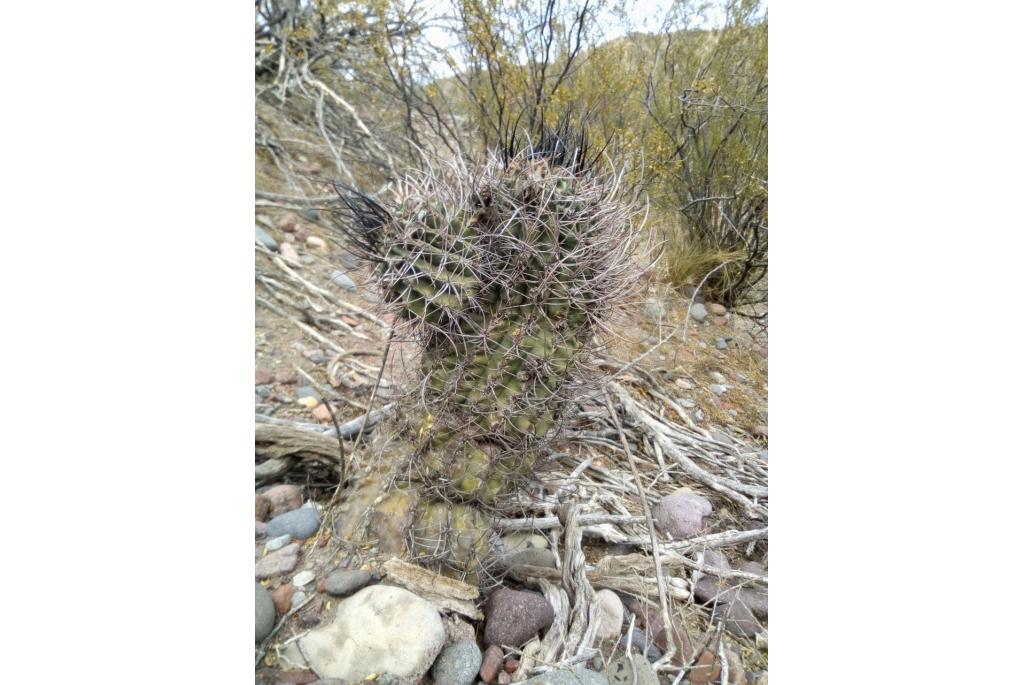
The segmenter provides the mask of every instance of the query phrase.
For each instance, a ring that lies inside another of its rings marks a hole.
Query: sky
[[[677,0],[625,0],[622,4],[625,8],[627,22],[622,22],[619,17],[607,8],[602,9],[597,16],[597,23],[606,41],[620,38],[630,31],[649,32],[661,31],[663,18]],[[700,27],[712,27],[720,24],[725,19],[721,0],[714,0],[700,17],[693,19],[690,25],[695,28]],[[437,18],[452,14],[451,0],[421,0],[418,4],[429,17]],[[427,29],[426,34],[434,46],[447,48],[453,46],[455,41],[451,33],[438,26]],[[435,77],[449,76],[451,72],[446,65],[438,63],[432,71]]]

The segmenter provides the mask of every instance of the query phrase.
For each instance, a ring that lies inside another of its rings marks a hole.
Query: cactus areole
[[[451,161],[438,168],[408,176],[399,183],[388,207],[348,188],[337,188],[344,204],[337,222],[358,255],[369,261],[385,307],[395,315],[401,337],[416,341],[421,348],[419,399],[425,404],[424,437],[417,464],[421,482],[439,488],[444,496],[493,506],[515,490],[516,479],[529,474],[544,446],[556,435],[570,405],[592,377],[585,367],[605,320],[635,292],[644,266],[636,260],[636,202],[621,199],[621,174],[600,170],[594,160],[588,160],[585,135],[572,136],[565,128],[493,154],[483,163]]]

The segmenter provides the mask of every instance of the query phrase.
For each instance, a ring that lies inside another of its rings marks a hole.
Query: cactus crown
[[[537,448],[556,434],[568,400],[578,394],[588,375],[584,367],[595,336],[611,312],[635,292],[642,269],[635,260],[635,203],[620,198],[621,175],[598,171],[594,160],[588,160],[586,135],[571,135],[565,128],[538,136],[536,144],[514,140],[479,165],[453,160],[442,168],[407,176],[397,187],[392,210],[359,193],[338,189],[345,205],[340,226],[357,252],[371,263],[385,306],[398,317],[404,334],[418,342],[422,350],[420,393],[432,416],[432,433],[421,462],[433,483],[462,498],[491,504],[534,465]]]

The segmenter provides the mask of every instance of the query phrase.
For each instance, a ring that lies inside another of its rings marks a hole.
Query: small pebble
[[[728,349],[728,345],[727,341],[723,338],[716,338],[715,345],[716,349],[720,350],[724,350]]]
[[[283,615],[290,610],[292,598],[295,592],[295,587],[290,584],[285,584],[275,589],[271,594],[273,600],[278,614]]]
[[[296,574],[292,580],[292,584],[298,587],[302,587],[306,585],[314,579],[316,575],[311,571],[307,570]]]
[[[271,539],[266,542],[265,548],[268,553],[278,550],[288,544],[292,540],[291,535],[287,533]]]
[[[255,228],[255,234],[256,241],[262,244],[269,249],[275,251],[278,249],[278,243],[267,231],[257,225]]]
[[[351,594],[365,586],[373,579],[369,572],[362,570],[353,570],[339,569],[328,574],[325,580],[325,591],[332,596],[346,596]]]
[[[297,388],[295,394],[297,398],[307,398],[307,397],[316,399],[320,402],[321,397],[320,393],[316,389],[311,386],[305,385],[307,386],[301,386]]]
[[[725,385],[717,384],[712,384],[708,387],[713,393],[719,396],[723,394],[727,391],[727,387]]]
[[[293,245],[289,242],[286,242],[280,246],[280,253],[283,258],[294,263],[299,263],[299,256]]]
[[[293,610],[300,606],[300,605],[306,601],[307,597],[306,592],[299,591],[294,593],[291,600],[291,606]]]
[[[331,281],[336,285],[346,290],[355,292],[357,290],[357,286],[355,282],[343,272],[337,270],[332,272],[331,277]]]
[[[306,243],[308,247],[324,250],[327,248],[327,243],[323,239],[316,236],[310,236],[306,239]]]
[[[328,408],[324,404],[320,404],[313,408],[311,413],[314,419],[321,423],[327,423],[332,422],[332,417]]]

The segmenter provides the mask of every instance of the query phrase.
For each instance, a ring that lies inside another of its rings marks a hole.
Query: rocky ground
[[[536,660],[542,639],[556,615],[546,596],[505,577],[499,588],[456,587],[445,602],[402,575],[371,543],[345,539],[329,526],[318,536],[327,503],[337,484],[337,474],[325,467],[288,472],[272,481],[257,477],[255,561],[257,683],[481,683],[670,683],[674,679],[651,669],[675,632],[677,649],[692,664],[683,683],[719,683],[725,675],[730,683],[767,683],[767,588],[748,579],[767,575],[767,540],[736,548],[706,549],[699,558],[704,570],[685,581],[694,611],[666,626],[656,606],[628,593],[602,589],[594,596],[599,616],[595,642],[601,653],[581,664],[528,677],[545,666]],[[373,308],[377,298],[363,287],[358,265],[313,220],[313,214],[266,212],[257,221],[257,272],[272,283],[256,294],[270,305],[257,305],[255,397],[256,413],[273,419],[331,425],[333,410],[342,424],[364,412],[387,335],[386,323]],[[621,336],[608,342],[608,354],[625,361],[646,354],[641,366],[675,388],[674,409],[720,444],[741,444],[767,467],[767,343],[765,333],[716,304],[691,299],[653,283],[648,304],[621,326]],[[679,479],[676,492],[659,498],[652,512],[659,530],[671,539],[684,540],[733,527],[727,511]],[[548,530],[504,534],[504,567],[557,567],[557,541]],[[406,353],[398,346],[375,407],[399,392]],[[596,563],[606,554],[635,551],[591,540],[585,550],[588,562]],[[303,294],[302,281],[328,295],[313,297]],[[280,278],[278,259],[300,280]],[[709,623],[707,605],[720,619]],[[689,312],[684,341],[681,328]]]

